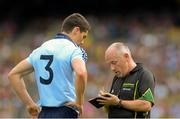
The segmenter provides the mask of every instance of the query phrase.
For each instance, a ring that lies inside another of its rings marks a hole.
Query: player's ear
[[[75,35],[80,32],[80,28],[78,27],[74,27],[72,31],[73,34]]]

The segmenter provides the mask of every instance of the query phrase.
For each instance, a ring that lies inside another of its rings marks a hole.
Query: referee
[[[111,69],[115,74],[111,88],[110,93],[100,91],[100,97],[103,99],[97,100],[102,104],[104,104],[105,109],[108,113],[108,117],[111,118],[150,118],[150,113],[151,109],[154,104],[154,95],[155,79],[152,73],[146,68],[141,64],[137,63],[135,63],[131,55],[131,53],[129,49],[124,43],[118,42],[109,46],[105,53],[105,59],[108,64],[109,64]]]

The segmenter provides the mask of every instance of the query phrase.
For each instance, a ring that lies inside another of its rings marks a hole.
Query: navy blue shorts
[[[38,118],[78,118],[78,112],[71,108],[66,106],[54,107],[44,107],[43,105],[41,112],[39,114]]]

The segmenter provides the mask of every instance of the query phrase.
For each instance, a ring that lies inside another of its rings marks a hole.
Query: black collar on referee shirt
[[[60,38],[66,39],[72,42],[75,46],[79,47],[71,38],[64,34],[60,33],[58,33],[57,35],[56,33],[55,39],[62,39]]]
[[[135,63],[137,64],[135,68],[129,72],[129,74],[133,73],[143,68],[142,63]]]

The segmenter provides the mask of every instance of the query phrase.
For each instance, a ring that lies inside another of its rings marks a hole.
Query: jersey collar
[[[64,34],[60,33],[58,33],[57,35],[56,33],[55,39],[66,39],[73,43],[74,45],[78,47],[78,45],[68,36]]]

